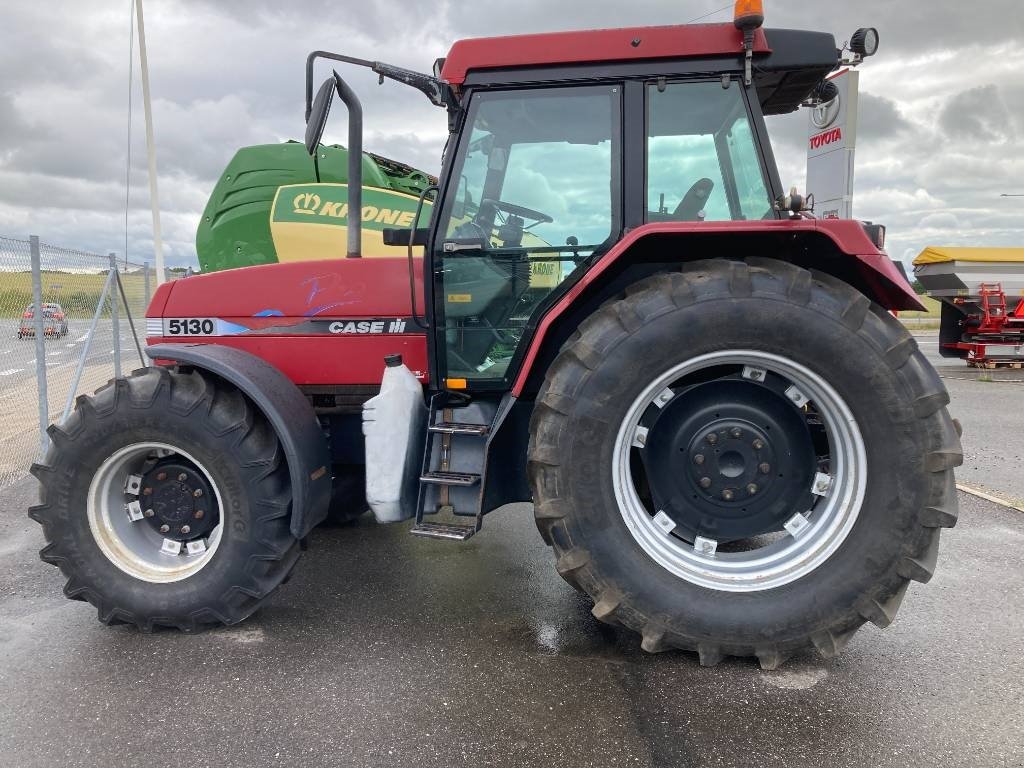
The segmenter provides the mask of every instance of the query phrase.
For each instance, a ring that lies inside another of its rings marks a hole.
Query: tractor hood
[[[154,297],[147,313],[147,342],[220,344],[248,351],[272,364],[298,385],[379,385],[386,354],[402,354],[409,368],[424,380],[427,372],[425,332],[412,316],[407,260],[391,258],[325,260],[264,265],[195,276],[164,284]],[[422,260],[415,262],[417,305],[423,310]]]

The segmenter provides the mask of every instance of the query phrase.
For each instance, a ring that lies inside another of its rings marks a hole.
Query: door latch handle
[[[478,240],[449,240],[443,242],[442,246],[444,253],[467,252],[479,252],[485,249],[482,241]]]

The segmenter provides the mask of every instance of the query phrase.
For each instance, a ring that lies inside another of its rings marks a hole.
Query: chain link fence
[[[139,350],[145,343],[145,309],[156,284],[155,272],[147,265],[41,243],[36,237],[24,240],[0,237],[0,489],[23,477],[46,446],[45,425],[59,422],[78,394],[93,391],[116,375],[142,366]]]

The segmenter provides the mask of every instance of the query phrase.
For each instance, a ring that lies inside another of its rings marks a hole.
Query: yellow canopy
[[[1024,263],[1024,248],[941,247],[929,246],[914,259],[913,265],[919,265],[957,261],[974,262],[981,262]]]

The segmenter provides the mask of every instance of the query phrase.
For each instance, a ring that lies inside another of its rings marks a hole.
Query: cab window
[[[760,219],[773,216],[772,206],[740,87],[734,82],[725,87],[717,80],[712,82],[652,83],[647,89],[647,221],[712,221]]]

